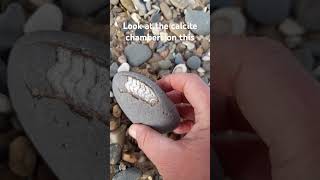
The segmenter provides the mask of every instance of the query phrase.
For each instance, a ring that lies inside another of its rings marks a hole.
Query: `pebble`
[[[186,10],[185,15],[185,19],[186,23],[196,24],[197,26],[197,28],[195,29],[191,29],[192,32],[199,35],[208,35],[210,32],[210,17],[209,13],[203,12],[205,11],[191,10]]]
[[[241,11],[239,8],[229,7],[227,8],[222,8],[214,11],[212,15],[212,21],[214,25],[212,31],[214,35],[241,35],[245,33],[247,25],[246,20]]]
[[[117,5],[119,2],[119,0],[110,0],[110,3],[113,5]]]
[[[169,30],[175,35],[179,37],[180,36],[186,35],[185,36],[189,34],[189,30],[181,28],[172,28],[177,26],[177,23],[171,22],[170,22],[169,26]]]
[[[110,144],[116,144],[123,145],[125,141],[126,130],[127,128],[125,124],[122,124],[119,128],[115,130],[110,132]]]
[[[9,98],[5,95],[0,93],[0,114],[7,114],[11,112],[12,110],[11,102],[10,102]]]
[[[179,53],[175,55],[175,62],[174,60],[175,64],[184,64],[185,62],[183,59],[183,55],[182,57],[181,53]]]
[[[118,57],[118,62],[122,64],[127,62],[127,59],[125,55],[122,55]]]
[[[160,8],[164,17],[168,20],[171,20],[173,17],[172,11],[169,6],[168,6],[166,2],[161,2],[160,4]]]
[[[15,140],[10,144],[9,151],[9,166],[12,171],[16,174],[23,177],[30,176],[32,175],[35,169],[37,160],[37,156],[36,152],[31,143],[26,137],[22,136],[15,138]]]
[[[122,111],[119,106],[118,104],[117,104],[113,106],[112,109],[112,115],[117,118],[120,118],[122,113]]]
[[[136,163],[138,160],[136,154],[132,153],[123,153],[122,156],[122,160],[123,160],[132,164]]]
[[[0,45],[0,52],[6,51],[6,50],[10,49],[19,37],[23,35],[23,28],[25,21],[25,15],[22,6],[17,3],[11,3],[7,8],[0,16],[0,40],[1,38]]]
[[[118,72],[126,72],[130,71],[130,65],[127,63],[122,63],[119,67],[117,71]]]
[[[173,74],[176,73],[186,73],[187,72],[187,68],[186,64],[177,64],[173,70],[172,74],[173,72]]]
[[[120,126],[120,119],[118,118],[111,117],[109,125],[110,125],[110,131],[113,131],[119,128]]]
[[[161,133],[170,132],[177,126],[180,121],[180,117],[174,105],[159,86],[148,78],[140,74],[135,73],[131,72],[123,72],[115,75],[112,82],[112,86],[113,92],[117,101],[119,105],[131,122],[135,123],[139,123],[144,124],[150,126]]]
[[[118,144],[111,144],[110,147],[110,164],[114,165],[118,163],[119,163],[119,162],[121,159],[121,146]]]
[[[158,62],[159,66],[162,70],[166,70],[171,68],[173,65],[170,60],[163,60]]]
[[[187,0],[170,0],[170,1],[173,5],[179,9],[184,9],[188,6],[189,6],[190,3],[189,2],[191,1]]]
[[[172,72],[169,70],[160,70],[158,73],[159,77],[162,78],[165,76],[170,74]]]
[[[210,42],[206,39],[203,39],[201,42],[201,46],[206,53],[207,49],[208,51],[210,47]]]
[[[101,8],[102,8],[107,5],[108,1],[102,0],[80,0],[82,1],[76,0],[60,0],[62,7],[69,13],[73,15],[80,16],[87,16],[92,13],[93,13]]]
[[[133,3],[135,7],[139,12],[139,14],[144,15],[147,13],[147,9],[146,6],[142,0],[132,0]]]
[[[62,29],[63,21],[63,15],[59,7],[56,6],[52,4],[46,4],[42,6],[41,6],[37,11],[33,13],[33,15],[29,18],[24,27],[24,32],[27,33],[38,31],[44,31],[48,30],[55,31],[59,31]]]
[[[202,64],[203,69],[206,71],[210,72],[211,63],[208,61],[204,61]]]
[[[141,175],[142,177],[142,173],[139,169],[135,168],[128,168],[128,169],[118,172],[120,173],[115,174],[115,176],[111,179],[114,180],[136,180],[140,179]]]
[[[141,44],[131,44],[125,48],[124,52],[127,57],[129,64],[136,67],[137,66],[139,66],[148,60],[152,55],[152,53],[149,47],[145,45]]]
[[[127,11],[132,12],[136,11],[135,10],[134,4],[133,4],[132,0],[120,0],[120,1],[123,6],[123,7],[127,9]]]
[[[287,18],[284,22],[280,24],[279,28],[280,32],[287,36],[293,36],[300,35],[304,34],[305,31],[304,28],[295,21],[293,19]]]
[[[31,3],[38,7],[39,7],[45,4],[49,3],[53,3],[55,1],[53,0],[29,0]]]
[[[185,42],[181,42],[185,45],[186,45],[187,49],[189,50],[193,50],[195,48],[195,44],[189,41],[183,41]]]
[[[319,23],[320,15],[320,10],[319,12],[320,6],[320,1],[316,0],[295,0],[294,3],[294,13],[296,17],[298,22],[306,28],[307,30],[312,31],[319,31],[320,29],[320,21]]]
[[[110,77],[113,77],[118,71],[119,66],[118,65],[117,63],[113,62],[110,66]]]
[[[190,56],[192,57],[188,58],[187,62],[187,66],[192,69],[195,70],[197,70],[201,65],[201,61],[199,57],[195,56]]]
[[[249,16],[256,20],[258,22],[262,24],[271,25],[276,25],[284,21],[288,16],[290,11],[291,5],[291,0],[284,0],[280,1],[276,0],[246,0],[246,4],[245,4],[247,12],[248,12]]]

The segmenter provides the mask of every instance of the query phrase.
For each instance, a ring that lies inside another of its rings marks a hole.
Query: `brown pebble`
[[[210,43],[207,39],[203,39],[201,42],[201,45],[205,53],[210,47]]]
[[[120,124],[120,120],[121,119],[112,117],[109,124],[110,126],[110,131],[113,131],[117,129],[118,127],[119,129]]]
[[[204,52],[203,48],[199,47],[200,48],[197,48],[195,53],[198,57],[202,57],[202,56]]]
[[[123,152],[122,157],[123,160],[132,164],[136,163],[138,161],[137,156],[133,153],[124,153]]]
[[[166,58],[168,55],[170,51],[168,50],[170,49],[165,49],[164,51],[160,52],[160,56],[163,58]]]
[[[115,105],[114,105],[112,109],[112,113],[114,117],[119,118],[121,117],[122,111],[119,105],[117,104]]]
[[[126,132],[127,126],[124,124],[123,123],[120,127],[115,130],[111,132],[110,133],[110,144],[118,144],[123,145],[125,141]]]
[[[31,176],[33,173],[35,169],[37,161],[37,155],[35,150],[33,147],[32,143],[24,136],[19,136],[10,144],[9,151],[9,166],[10,168],[16,175],[24,177]]]

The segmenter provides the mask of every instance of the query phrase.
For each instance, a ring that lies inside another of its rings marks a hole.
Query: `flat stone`
[[[147,13],[146,4],[145,6],[144,1],[140,0],[132,0],[133,3],[135,7],[139,12],[139,14],[144,15]]]
[[[279,24],[285,20],[289,15],[290,10],[291,6],[291,0],[284,0],[280,1],[276,0],[246,0],[246,2],[245,7],[250,17],[251,17],[261,24],[271,25],[275,25]]]
[[[179,9],[184,9],[190,5],[189,0],[170,0],[170,1],[173,5]]]
[[[195,29],[191,29],[192,32],[197,34],[200,35],[208,35],[210,32],[210,17],[209,13],[203,12],[205,11],[191,10],[187,10],[185,13],[185,20],[187,23],[196,24],[197,26],[197,28]]]
[[[139,123],[147,125],[160,132],[163,133],[172,131],[178,124],[180,120],[179,114],[176,109],[175,106],[159,86],[145,76],[136,73],[130,72],[123,72],[115,75],[113,79],[112,86],[113,92],[116,99],[122,110],[130,120],[134,123]]]
[[[121,171],[115,175],[112,179],[113,180],[136,180],[140,179],[141,175],[142,177],[142,172],[136,168],[129,168],[123,171]]]
[[[7,8],[5,12],[0,15],[0,40],[1,38],[0,45],[0,52],[6,51],[6,50],[10,49],[18,38],[23,35],[23,28],[25,21],[25,15],[22,6],[17,3],[11,3]]]
[[[133,66],[139,66],[148,60],[152,55],[152,53],[149,47],[145,45],[139,44],[132,44],[130,45],[129,45],[125,48],[124,53],[127,57],[128,61],[129,64]]]
[[[164,17],[168,20],[172,19],[173,16],[172,11],[168,5],[167,3],[163,2],[160,3],[160,8]]]
[[[163,69],[168,69],[172,67],[173,65],[170,60],[163,60],[158,62],[160,68]]]
[[[107,5],[108,1],[104,0],[80,0],[82,1],[76,0],[61,0],[61,4],[63,8],[64,9],[69,13],[73,15],[80,16],[86,16],[92,13],[93,13],[101,8],[102,8]]]
[[[63,21],[63,15],[59,7],[56,6],[52,4],[46,4],[42,6],[37,10],[37,11],[33,13],[33,15],[29,18],[24,27],[24,32],[27,33],[38,31],[47,31],[45,30],[59,31],[62,29]]]
[[[95,180],[108,179],[106,161],[109,158],[107,145],[109,130],[106,124],[110,116],[109,89],[110,81],[106,47],[103,43],[75,34],[55,31],[53,32],[41,32],[31,33],[19,40],[15,45],[10,55],[8,67],[8,85],[12,103],[18,118],[37,150],[59,179]]]
[[[120,0],[120,1],[123,6],[124,7],[128,10],[126,11],[132,12],[136,11],[135,10],[134,4],[133,4],[132,0]]]

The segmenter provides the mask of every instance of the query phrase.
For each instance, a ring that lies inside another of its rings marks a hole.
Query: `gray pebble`
[[[33,13],[33,15],[29,18],[24,27],[24,32],[27,33],[38,31],[44,31],[48,30],[54,31],[58,31],[62,29],[63,21],[63,15],[59,7],[56,6],[52,4],[46,4],[42,6],[37,10],[37,11]]]
[[[187,62],[187,66],[192,69],[195,70],[197,70],[201,65],[201,61],[199,57],[195,56],[190,56],[192,57],[188,58]]]
[[[176,54],[176,55],[174,60],[175,64],[184,64],[185,62],[183,59],[183,55],[182,57],[181,53],[180,53]]]
[[[142,172],[136,168],[129,168],[123,171],[118,172],[112,179],[113,180],[139,180],[142,175]]]
[[[112,86],[113,92],[116,99],[121,108],[128,118],[134,123],[141,123],[150,126],[161,133],[169,132],[173,130],[178,124],[180,120],[179,114],[176,109],[175,106],[159,86],[145,76],[136,73],[130,72],[122,72],[115,75],[113,79]]]
[[[119,2],[119,0],[110,0],[110,3],[113,5],[117,5]]]
[[[160,77],[161,78],[172,73],[171,72],[170,70],[160,70],[158,73],[158,74]]]
[[[82,16],[86,16],[90,14],[107,5],[108,1],[104,0],[80,0],[82,1],[76,0],[61,0],[62,7],[69,13],[73,15]]]
[[[135,7],[139,12],[139,14],[145,15],[147,13],[147,9],[145,3],[144,4],[143,0],[132,0],[133,3]]]
[[[118,163],[121,159],[121,146],[118,144],[110,144],[110,164],[114,164],[113,165]]]
[[[16,3],[11,3],[7,8],[5,12],[0,15],[0,40],[1,38],[0,45],[0,52],[6,51],[6,50],[10,49],[18,38],[23,35],[23,28],[25,21],[25,15],[22,6]]]
[[[275,25],[280,23],[286,19],[288,17],[291,6],[291,0],[284,0],[278,1],[280,0],[246,0],[246,9],[250,17],[251,17],[260,23],[270,25]]]
[[[119,67],[117,63],[113,62],[110,67],[110,77],[113,77],[117,72]]]
[[[168,3],[162,2],[160,4],[160,8],[164,17],[168,20],[172,19],[173,16],[172,11],[167,4]]]
[[[187,10],[185,13],[185,21],[188,23],[196,24],[197,26],[197,28],[196,29],[192,29],[191,31],[199,35],[208,35],[210,32],[210,17],[209,13],[203,12],[205,11],[191,10]]]
[[[320,30],[320,23],[319,19],[320,17],[320,10],[319,12],[320,5],[320,1],[318,0],[295,0],[294,3],[294,13],[296,16],[298,22],[302,25],[308,30],[311,31],[316,31]]]
[[[164,70],[169,69],[173,66],[173,65],[170,60],[163,60],[158,62],[160,68]]]
[[[203,62],[202,66],[205,71],[210,72],[210,67],[211,65],[210,61],[207,61]]]
[[[124,53],[127,57],[129,64],[133,66],[139,66],[148,60],[152,55],[152,53],[149,47],[145,45],[139,44],[131,44],[125,48]]]
[[[188,5],[189,7],[190,1],[189,0],[170,0],[171,3],[176,7],[180,9],[185,9]]]

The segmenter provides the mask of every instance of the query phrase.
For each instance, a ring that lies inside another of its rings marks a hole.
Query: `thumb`
[[[128,131],[130,136],[134,138],[137,142],[139,147],[146,155],[151,161],[157,165],[162,164],[161,162],[170,154],[172,148],[176,146],[175,142],[171,139],[167,138],[151,128],[147,126],[139,124],[134,124],[130,126]]]

